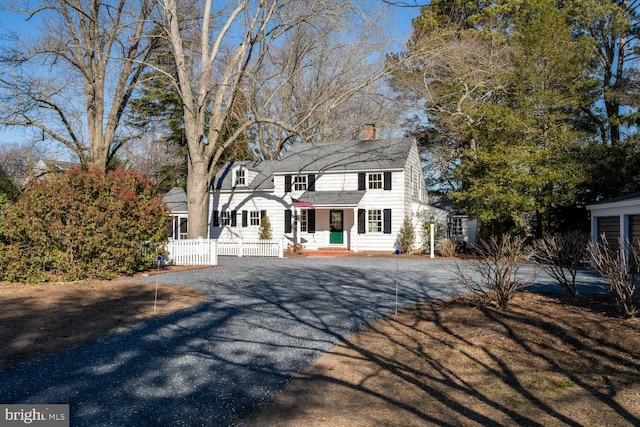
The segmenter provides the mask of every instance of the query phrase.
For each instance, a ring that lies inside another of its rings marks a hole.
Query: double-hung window
[[[304,209],[300,211],[300,222],[301,232],[307,232],[308,230],[308,210]]]
[[[383,187],[383,174],[381,173],[369,173],[368,176],[368,189],[382,189]]]
[[[220,212],[220,221],[222,226],[226,226],[231,225],[231,215],[229,211],[224,211]]]
[[[245,186],[246,184],[246,178],[245,169],[243,168],[239,168],[235,170],[235,186]]]
[[[383,220],[382,215],[382,211],[378,209],[377,210],[368,210],[368,232],[373,233],[377,233],[382,232]]]
[[[295,191],[303,191],[307,190],[307,176],[305,175],[299,175],[294,177],[294,179],[293,186]]]
[[[451,223],[451,231],[452,237],[457,238],[461,237],[463,235],[462,218],[458,217],[453,217]]]
[[[258,211],[251,211],[250,214],[250,225],[255,226],[261,225],[260,224],[260,212]]]

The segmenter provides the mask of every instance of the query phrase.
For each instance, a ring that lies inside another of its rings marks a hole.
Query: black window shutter
[[[244,210],[242,212],[242,227],[247,227],[248,225],[248,211]]]
[[[231,211],[231,219],[230,223],[232,227],[236,227],[237,225],[237,211],[233,210],[235,211]]]
[[[260,213],[260,217],[261,221],[267,214],[267,211],[265,210],[261,210]]]
[[[292,176],[290,175],[285,175],[285,192],[287,193],[291,192],[292,188]]]
[[[292,231],[292,211],[290,210],[285,210],[285,233],[291,233]]]
[[[358,233],[361,234],[365,234],[366,232],[366,210],[364,209],[358,209]]]
[[[384,172],[384,190],[390,190],[392,189],[391,178],[391,172]]]
[[[315,224],[316,214],[315,210],[308,210],[307,213],[308,216],[307,221],[308,219],[307,229],[308,233],[315,233]]]
[[[359,173],[358,174],[358,190],[365,190],[366,188],[366,174],[363,172]]]
[[[308,177],[308,183],[307,190],[310,191],[315,191],[315,178],[316,178],[314,174],[309,174]]]
[[[388,234],[392,233],[391,232],[391,209],[384,209],[383,214],[383,233]]]
[[[213,226],[215,227],[219,227],[220,225],[220,217],[218,209],[213,212]]]

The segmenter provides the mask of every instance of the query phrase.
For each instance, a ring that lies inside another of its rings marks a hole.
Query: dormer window
[[[239,168],[235,170],[235,185],[233,186],[246,186],[246,172],[244,168]]]

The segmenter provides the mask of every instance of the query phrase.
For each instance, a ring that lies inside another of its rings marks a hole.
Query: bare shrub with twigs
[[[446,257],[451,257],[455,256],[457,246],[456,242],[452,241],[453,240],[446,238],[448,239],[442,239],[438,244],[438,250],[441,256]]]
[[[531,259],[543,270],[557,280],[561,287],[574,297],[578,297],[578,292],[576,284],[576,277],[578,269],[587,252],[587,245],[589,241],[589,235],[579,231],[572,231],[564,234],[558,233],[552,233],[534,241],[531,254]]]
[[[587,247],[595,269],[609,284],[609,293],[614,297],[619,310],[624,316],[633,317],[638,314],[637,300],[635,296],[636,284],[640,270],[640,240],[629,242],[625,239],[618,239],[617,247],[611,247],[603,233],[597,243],[590,242]]]
[[[522,257],[525,238],[521,237],[504,236],[500,238],[493,236],[488,240],[481,240],[477,246],[478,259],[466,263],[470,268],[470,272],[464,271],[458,263],[454,279],[484,302],[494,304],[506,311],[510,301],[516,293],[527,288],[533,282],[534,276],[523,278],[518,274],[520,268],[518,262]]]

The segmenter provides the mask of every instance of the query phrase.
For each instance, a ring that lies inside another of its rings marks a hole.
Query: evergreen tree
[[[259,232],[259,239],[262,240],[271,240],[272,238],[272,233],[270,221],[268,216],[265,214],[262,218],[260,223]]]
[[[13,201],[17,200],[20,194],[20,191],[2,167],[0,165],[0,194],[4,195],[8,201]]]

